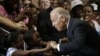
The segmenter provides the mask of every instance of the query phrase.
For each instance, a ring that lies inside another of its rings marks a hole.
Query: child
[[[33,49],[40,48],[38,49],[43,48],[44,45],[45,47],[46,43],[43,41],[42,40],[39,35],[39,33],[33,30],[28,30],[30,31],[25,32],[24,36],[24,40],[28,46],[27,50],[28,49],[31,50],[29,49]],[[47,52],[34,55],[36,56],[53,56],[55,54],[49,53],[52,51]]]
[[[38,49],[24,50],[23,49],[24,40],[23,39],[23,34],[19,32],[13,32],[12,34],[11,32],[8,38],[9,47],[7,52],[6,56],[28,56],[33,55],[37,53],[48,51],[51,47],[50,47],[48,42],[48,46],[47,44],[46,48]]]

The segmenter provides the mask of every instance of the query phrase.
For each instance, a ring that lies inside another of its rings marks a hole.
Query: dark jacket
[[[75,54],[76,53],[80,54],[84,56],[100,56],[99,52],[100,54],[99,50],[100,52],[100,37],[94,28],[92,27],[87,23],[83,21],[76,19],[70,19],[68,27],[67,36],[70,40],[70,42],[62,44],[60,44],[60,52],[64,52],[63,53],[65,52],[66,54],[73,53]]]

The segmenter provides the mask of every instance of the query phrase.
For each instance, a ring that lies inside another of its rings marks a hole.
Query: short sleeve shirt
[[[8,49],[6,56],[12,56],[12,55],[17,49],[18,48],[11,47],[9,48]]]

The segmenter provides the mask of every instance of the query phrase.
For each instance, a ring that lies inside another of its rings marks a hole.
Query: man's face
[[[59,18],[55,15],[51,15],[51,17],[52,25],[59,31],[65,30],[66,28],[67,27],[65,18],[61,17]]]
[[[40,3],[40,7],[44,9],[47,9],[51,6],[50,1],[51,0],[41,0]]]

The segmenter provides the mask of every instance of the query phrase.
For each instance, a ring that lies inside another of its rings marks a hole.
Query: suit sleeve
[[[74,37],[70,37],[72,38],[70,42],[68,43],[60,44],[60,52],[64,52],[69,53],[74,51],[74,52],[78,50],[83,46],[85,42],[85,38],[87,34],[88,31],[85,26],[81,25],[80,25],[76,27],[75,27],[73,31],[71,32],[73,36]]]

